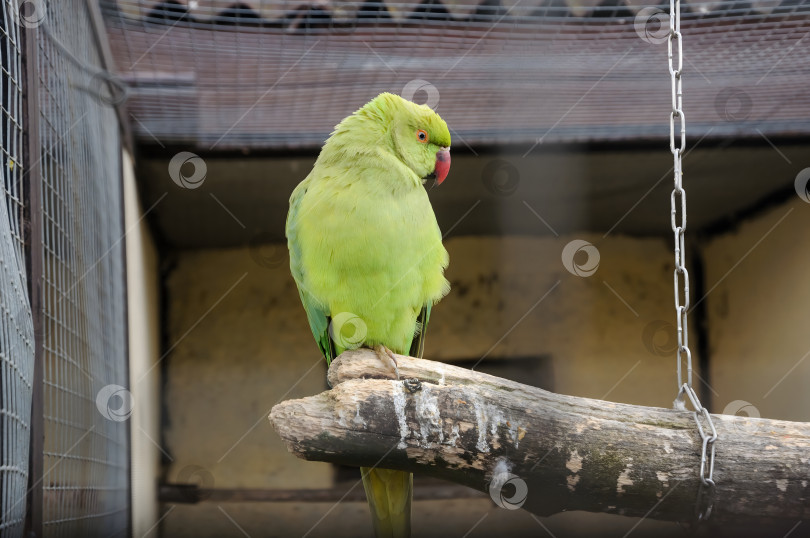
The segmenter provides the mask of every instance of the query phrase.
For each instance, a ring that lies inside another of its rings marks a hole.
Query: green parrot
[[[324,145],[309,175],[292,192],[286,226],[291,268],[313,335],[328,364],[344,350],[362,346],[374,349],[381,360],[397,368],[394,353],[421,357],[431,307],[449,292],[450,286],[443,273],[450,261],[424,184],[431,176],[439,185],[449,173],[451,137],[446,123],[430,107],[418,105],[393,94],[383,93],[340,122]],[[412,490],[412,473],[393,470],[361,467],[361,473],[377,537],[409,537]]]

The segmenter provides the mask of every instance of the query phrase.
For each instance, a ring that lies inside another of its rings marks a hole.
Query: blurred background
[[[283,227],[291,190],[305,177],[333,126],[383,90],[434,107],[452,129],[454,162],[448,180],[429,192],[450,256],[451,293],[433,310],[424,357],[477,369],[559,393],[668,408],[677,394],[673,232],[669,221],[674,162],[669,148],[670,80],[667,58],[670,5],[618,0],[426,0],[420,3],[329,0],[296,1],[0,0],[2,202],[0,206],[0,434],[1,536],[370,536],[371,525],[356,469],[298,460],[288,452],[266,419],[273,404],[326,391],[326,366],[312,338],[289,268]],[[764,0],[747,2],[683,2],[682,11],[687,212],[686,257],[690,278],[689,333],[698,395],[710,412],[810,421],[810,338],[807,327],[810,203],[810,3],[800,0]],[[688,524],[573,512],[542,518],[497,507],[484,493],[416,477],[414,536],[681,536]]]

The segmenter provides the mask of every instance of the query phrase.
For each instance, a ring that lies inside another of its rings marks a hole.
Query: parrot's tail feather
[[[376,538],[409,538],[411,534],[411,506],[413,487],[413,477],[412,473],[401,471],[373,468],[361,468],[362,479],[371,512]]]

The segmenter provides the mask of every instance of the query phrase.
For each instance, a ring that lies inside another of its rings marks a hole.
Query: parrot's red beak
[[[441,184],[448,175],[451,163],[450,148],[442,148],[436,155],[435,172],[436,180],[436,184]]]

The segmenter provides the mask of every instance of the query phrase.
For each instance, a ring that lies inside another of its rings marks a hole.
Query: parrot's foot
[[[395,373],[398,381],[400,378],[397,361],[395,356],[393,352],[384,345],[377,345],[373,348],[379,359],[385,364],[389,365],[393,364],[393,369]]]

